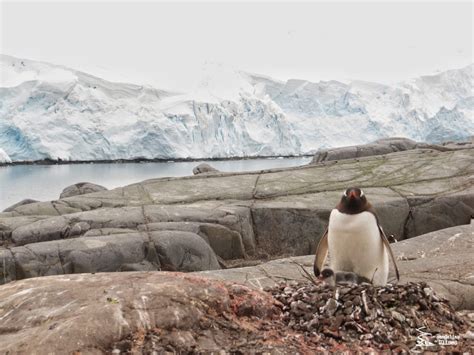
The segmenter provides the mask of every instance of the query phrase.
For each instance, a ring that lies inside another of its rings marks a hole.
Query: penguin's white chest
[[[375,216],[369,212],[363,212],[351,215],[342,213],[335,209],[331,212],[329,221],[328,232],[328,245],[331,267],[335,270],[353,272],[372,280],[377,284],[385,284],[388,273],[388,256],[382,241]]]

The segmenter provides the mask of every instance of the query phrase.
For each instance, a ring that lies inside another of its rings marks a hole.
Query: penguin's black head
[[[355,187],[352,187],[345,190],[338,206],[337,207],[340,212],[348,214],[356,214],[362,212],[366,210],[368,206],[367,200],[363,191],[359,188]]]
[[[324,278],[328,278],[334,276],[334,274],[333,270],[329,268],[326,268],[321,271],[321,277]]]

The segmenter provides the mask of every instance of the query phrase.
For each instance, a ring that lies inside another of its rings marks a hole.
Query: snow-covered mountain
[[[313,83],[302,80],[277,81],[270,78],[217,67],[206,73],[197,89],[188,93],[175,93],[139,85],[111,82],[85,73],[60,66],[0,55],[0,153],[0,159],[17,161],[42,159],[83,160],[148,158],[200,158],[291,155],[310,153],[322,148],[364,143],[387,136],[402,136],[420,141],[437,142],[448,140],[461,140],[474,134],[473,65],[431,76],[425,76],[391,86],[358,81],[347,84],[335,81]]]

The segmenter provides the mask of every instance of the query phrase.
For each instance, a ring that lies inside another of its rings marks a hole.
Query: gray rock
[[[33,203],[39,202],[39,201],[32,199],[24,199],[12,205],[3,210],[3,212],[11,212],[15,210],[15,208],[21,206]]]
[[[86,237],[93,237],[109,235],[116,234],[128,233],[132,233],[136,232],[135,230],[123,228],[100,228],[98,229],[92,229],[87,231],[83,236]],[[79,222],[82,223],[86,223],[84,222]]]
[[[15,245],[22,245],[60,239],[67,238],[69,233],[70,228],[67,220],[64,216],[59,216],[41,220],[18,227],[12,232],[11,239]]]
[[[219,224],[212,223],[190,222],[159,222],[138,226],[138,230],[143,231],[170,231],[174,230],[192,232],[202,237],[211,247],[218,256],[226,260],[244,258],[246,257],[245,249],[243,243],[241,235],[237,232]]]
[[[123,264],[139,263],[147,259],[145,244],[147,239],[144,235],[137,234],[123,234],[99,237],[79,238],[68,240],[59,240],[32,244],[10,249],[14,256],[16,263],[16,278],[19,279],[51,275],[74,273],[109,272],[119,271]],[[159,266],[154,270],[159,270]]]
[[[412,198],[408,197],[408,202],[410,206],[410,211],[407,219],[405,223],[405,238],[410,238],[419,235],[457,225],[469,224],[474,213],[474,190],[472,193],[460,196],[449,196],[433,198]]]
[[[377,140],[372,143],[361,145],[327,149],[318,151],[313,158],[310,164],[314,164],[326,161],[340,160],[388,154],[395,152],[417,149],[429,148],[432,147],[436,148],[438,146],[429,145],[422,143],[418,143],[412,140],[405,138],[396,138],[386,138]],[[443,149],[440,146],[439,149]]]
[[[214,252],[203,238],[193,233],[181,231],[165,231],[134,233],[123,231],[119,234],[102,235],[94,237],[86,236],[65,240],[57,240],[34,243],[16,247],[0,249],[0,276],[0,283],[27,278],[42,276],[75,273],[111,272],[137,270],[143,271],[150,270],[194,271],[220,269],[217,258]]]
[[[139,263],[128,263],[122,264],[119,271],[125,272],[126,271],[156,271],[157,269],[156,265],[146,260]]]
[[[156,251],[160,259],[163,270],[180,271],[187,271],[212,270],[221,269],[213,251],[210,247],[201,237],[194,233],[178,231],[160,231],[160,232],[150,232],[151,239],[155,245]]]
[[[103,187],[103,186],[87,182],[80,182],[75,184],[74,184],[67,187],[61,192],[60,196],[61,200],[63,198],[74,196],[87,194],[102,191],[107,191],[107,188]]]
[[[202,174],[215,173],[220,171],[214,168],[210,165],[206,163],[202,163],[193,168],[193,174],[195,175]]]
[[[189,274],[162,272],[129,272],[125,273],[114,273],[67,275],[30,279],[8,284],[0,288],[0,314],[2,334],[0,338],[0,354],[70,354],[74,353],[89,354],[112,353],[114,343],[121,344],[142,332],[157,330],[163,343],[167,343],[171,346],[194,344],[190,331],[194,334],[201,333],[196,338],[199,353],[218,353],[220,348],[230,352],[235,348],[235,339],[246,339],[253,334],[247,330],[262,319],[270,321],[276,312],[273,299],[269,294],[242,287],[236,295],[231,284],[215,281]],[[240,310],[239,303],[245,305],[245,311],[249,318],[243,324],[237,314]],[[253,345],[255,349],[266,349],[263,339]],[[274,344],[281,344],[281,339],[273,339]],[[185,353],[194,352],[190,346]],[[293,339],[288,344],[297,341]]]

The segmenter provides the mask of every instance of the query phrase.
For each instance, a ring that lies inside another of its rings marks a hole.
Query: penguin
[[[319,276],[329,250],[330,258],[330,268],[336,272],[346,272],[355,273],[359,277],[370,281],[377,286],[386,285],[388,277],[389,267],[388,255],[390,255],[395,269],[397,280],[399,280],[399,271],[394,256],[387,238],[380,224],[374,209],[361,189],[354,187],[345,190],[338,205],[331,212],[328,226],[320,240],[315,252],[314,269],[315,276]]]

